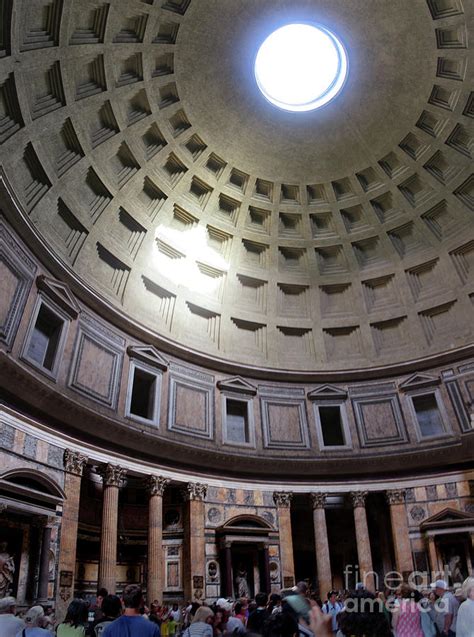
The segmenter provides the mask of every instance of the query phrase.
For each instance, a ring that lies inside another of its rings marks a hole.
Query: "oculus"
[[[348,70],[348,61],[346,52],[340,40],[325,26],[302,23],[284,25],[271,33],[260,46],[255,61],[255,76],[258,87],[266,99],[274,105],[284,110],[298,112],[315,110],[328,103],[339,93],[345,82]]]

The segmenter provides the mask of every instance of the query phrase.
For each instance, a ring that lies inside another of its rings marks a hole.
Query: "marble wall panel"
[[[115,409],[117,402],[120,383],[120,375],[122,367],[124,341],[118,337],[111,339],[115,335],[108,330],[105,332],[100,329],[102,325],[94,321],[87,324],[81,321],[76,339],[70,372],[69,385],[72,389],[79,392],[89,398]]]
[[[308,424],[307,420],[306,407],[304,399],[281,399],[266,397],[261,397],[261,406],[262,422],[264,445],[268,448],[279,448],[283,449],[300,448],[309,448],[309,441]]]
[[[353,404],[361,445],[365,447],[377,446],[389,444],[401,444],[406,442],[407,438],[404,421],[397,396],[391,395],[375,398],[354,399]]]
[[[177,431],[184,434],[201,438],[212,439],[214,434],[214,386],[196,377],[184,376],[171,372],[169,382],[169,395],[168,428],[173,431]]]

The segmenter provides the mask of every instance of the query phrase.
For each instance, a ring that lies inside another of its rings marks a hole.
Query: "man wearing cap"
[[[444,580],[438,580],[431,585],[438,599],[435,604],[435,622],[441,637],[455,637],[456,633],[456,622],[459,603],[455,597],[448,589],[448,583]]]
[[[16,637],[17,633],[22,630],[25,626],[23,621],[15,616],[16,604],[16,599],[13,597],[6,597],[1,599],[0,600],[0,635],[3,637]]]
[[[332,631],[335,635],[338,630],[338,624],[337,615],[344,609],[341,603],[337,601],[337,592],[332,590],[328,592],[328,599],[323,605],[322,610],[324,614],[331,615],[332,619]]]

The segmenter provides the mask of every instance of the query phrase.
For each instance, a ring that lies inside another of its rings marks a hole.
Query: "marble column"
[[[413,570],[413,563],[405,503],[405,491],[401,489],[397,490],[389,490],[385,493],[390,510],[390,515],[395,556],[396,569],[403,577],[405,581],[408,576]]]
[[[311,493],[311,497],[313,512],[313,517],[316,557],[316,564],[320,598],[324,599],[326,595],[332,588],[332,574],[330,560],[329,545],[325,509],[327,493]]]
[[[123,483],[126,474],[126,470],[116,465],[108,464],[101,468],[100,473],[103,479],[103,504],[99,569],[98,586],[106,588],[109,594],[115,594],[116,590],[116,571],[118,518],[119,490]]]
[[[163,497],[164,491],[170,480],[160,476],[154,475],[150,475],[147,479],[147,486],[149,497],[148,532],[148,554],[147,595],[148,603],[151,604],[155,599],[162,603],[163,590],[164,584],[163,561]]]
[[[428,536],[428,548],[430,564],[431,572],[431,581],[435,581],[439,577],[443,577],[443,574],[439,567],[439,562],[437,549],[435,540],[435,536]]]
[[[66,449],[64,453],[64,467],[65,471],[64,484],[65,499],[63,505],[61,522],[59,556],[58,565],[59,580],[56,592],[56,617],[60,622],[64,619],[68,605],[74,594],[74,580],[76,564],[76,553],[81,485],[83,470],[88,458],[78,452]]]
[[[354,511],[354,517],[356,537],[357,548],[359,567],[359,581],[362,582],[367,589],[374,591],[375,587],[374,575],[372,562],[370,542],[365,505],[366,503],[367,492],[362,491],[351,492],[350,496]]]
[[[280,549],[281,565],[283,584],[283,588],[288,588],[295,584],[295,580],[293,546],[291,519],[291,512],[290,510],[293,493],[289,492],[273,492],[273,499],[277,507],[279,527]]]
[[[51,538],[52,529],[49,524],[49,520],[46,519],[42,530],[42,534],[39,569],[38,594],[38,601],[45,602],[48,600],[49,564]]]
[[[204,503],[207,492],[207,485],[199,483],[195,483],[189,482],[184,489],[184,494],[189,503],[187,521],[185,533],[185,559],[184,570],[185,574],[184,589],[184,596],[186,600],[197,601],[202,600],[205,596],[205,549],[204,526],[204,518],[205,510]]]
[[[232,571],[232,561],[231,542],[225,542],[223,549],[224,559],[224,579],[225,584],[224,593],[226,597],[234,598]]]
[[[268,544],[264,544],[262,550],[263,558],[264,590],[268,596],[271,592],[271,582],[270,565],[269,552],[269,548]]]

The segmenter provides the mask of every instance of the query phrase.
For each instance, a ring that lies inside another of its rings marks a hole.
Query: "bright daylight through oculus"
[[[336,36],[325,27],[306,24],[289,24],[278,29],[268,36],[259,49],[255,63],[255,75],[258,86],[265,98],[278,107],[290,111],[309,111],[319,108],[334,98],[342,87],[347,75],[348,65],[347,56],[343,46]]]

